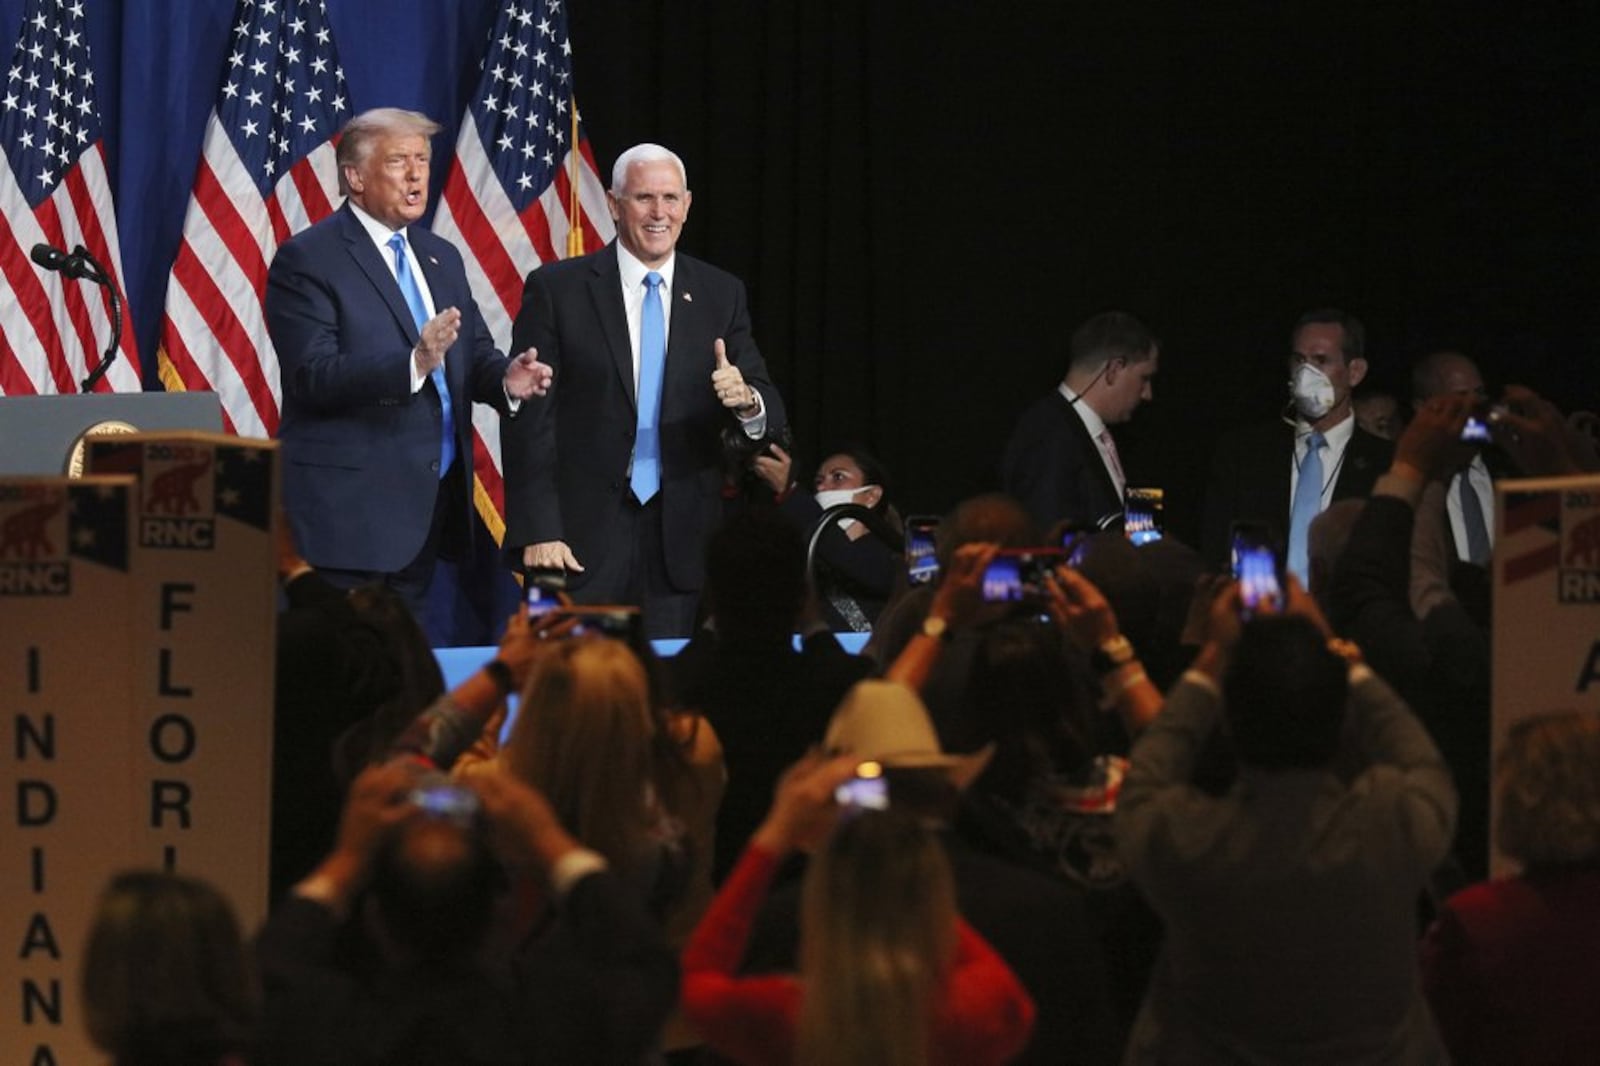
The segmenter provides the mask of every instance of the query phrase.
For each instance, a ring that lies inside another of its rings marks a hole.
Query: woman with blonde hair
[[[1007,1061],[1024,1048],[1032,1029],[1033,1003],[1004,962],[957,914],[951,872],[937,837],[916,818],[889,810],[848,809],[841,817],[834,790],[855,772],[856,758],[806,759],[786,773],[771,811],[689,942],[683,957],[682,1009],[711,1047],[741,1063],[847,1066],[979,1066]],[[788,855],[800,848],[816,849],[803,888],[799,974],[737,975],[754,919],[778,867]]]
[[[864,811],[842,823],[813,861],[802,892],[801,979],[806,989],[796,1028],[796,1062],[810,1064],[854,1062],[909,1066],[929,1062],[929,1018],[956,946],[957,916],[951,874],[942,850],[930,832],[913,820],[885,812]]]
[[[517,716],[498,762],[545,795],[565,828],[619,871],[637,880],[650,900],[659,897],[663,854],[676,843],[658,792],[658,724],[651,707],[649,679],[639,658],[622,642],[599,636],[582,636],[555,642],[535,660],[523,690]]]
[[[1497,838],[1500,850],[1523,865],[1519,876],[1472,885],[1449,898],[1424,940],[1421,959],[1424,987],[1442,1035],[1457,1064],[1517,1062],[1523,1066],[1593,1062],[1600,1045],[1600,1014],[1595,1009],[1600,980],[1600,717],[1593,712],[1565,712],[1527,717],[1511,728],[1497,762],[1498,817]]]

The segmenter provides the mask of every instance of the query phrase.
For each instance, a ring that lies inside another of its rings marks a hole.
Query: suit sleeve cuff
[[[751,439],[759,439],[765,434],[767,421],[764,399],[759,390],[752,386],[751,390],[756,400],[756,409],[754,413],[748,416],[736,414],[747,437]]]

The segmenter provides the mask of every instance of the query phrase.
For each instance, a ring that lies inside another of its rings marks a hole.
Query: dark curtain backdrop
[[[1302,309],[1332,301],[1368,322],[1375,381],[1404,391],[1409,360],[1436,344],[1464,346],[1493,382],[1526,381],[1571,408],[1597,406],[1597,194],[1600,7],[1586,4],[1238,3],[859,3],[576,0],[572,33],[586,122],[603,160],[637,139],[661,139],[687,157],[695,199],[684,246],[743,275],[751,288],[758,338],[790,400],[804,458],[851,438],[867,442],[889,462],[903,509],[937,511],[991,483],[998,453],[1018,411],[1063,375],[1066,336],[1089,313],[1120,306],[1145,317],[1165,342],[1155,398],[1126,429],[1124,455],[1139,480],[1168,486],[1170,522],[1185,536],[1195,527],[1210,442],[1232,422],[1273,417],[1282,407],[1289,324]]]
[[[1067,334],[1088,313],[1117,306],[1144,316],[1165,340],[1155,399],[1125,431],[1123,453],[1137,480],[1167,486],[1171,524],[1189,535],[1210,443],[1225,425],[1279,411],[1289,322],[1305,307],[1335,301],[1367,319],[1376,379],[1403,390],[1406,362],[1434,344],[1463,345],[1496,381],[1527,381],[1568,407],[1597,406],[1597,46],[1600,5],[1575,3],[1229,2],[912,4],[906,0],[569,0],[579,99],[603,171],[629,143],[658,139],[686,157],[695,199],[683,246],[744,276],[750,288],[758,338],[790,403],[803,462],[847,439],[873,446],[890,464],[903,511],[937,511],[987,485],[1015,414],[1062,375]],[[234,0],[87,0],[135,322],[147,364],[153,364],[164,287],[226,46]],[[327,0],[357,109],[388,103],[423,108],[453,127],[471,87],[496,0]],[[4,48],[13,43],[23,0],[0,0]]]

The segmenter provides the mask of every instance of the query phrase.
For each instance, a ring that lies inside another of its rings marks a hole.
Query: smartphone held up
[[[1279,613],[1285,604],[1287,588],[1283,552],[1267,524],[1256,522],[1235,522],[1232,527],[1231,538],[1232,571],[1239,586],[1241,613],[1246,619],[1261,613]]]

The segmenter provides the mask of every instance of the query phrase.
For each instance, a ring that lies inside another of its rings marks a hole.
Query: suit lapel
[[[633,366],[633,357],[623,301],[616,249],[613,242],[594,257],[594,271],[589,280],[590,297],[600,328],[621,383],[623,392],[636,413],[637,404]]]
[[[467,320],[468,308],[463,306],[464,300],[456,291],[430,243],[431,235],[417,227],[408,227],[407,237],[427,283],[436,313],[452,306],[462,310],[462,331],[451,351],[461,344],[468,326]],[[466,368],[462,359],[452,359],[447,351],[445,362],[446,379],[454,393],[460,393],[460,379]],[[409,307],[405,307],[407,320],[411,320]],[[393,285],[398,293],[398,281]],[[405,306],[402,294],[401,304]]]
[[[347,203],[341,210],[343,232],[352,259],[369,280],[391,311],[402,331],[413,346],[419,341],[420,335],[410,310],[387,263]]]
[[[1370,494],[1370,490],[1378,475],[1387,469],[1387,449],[1382,441],[1356,426],[1353,430],[1334,488],[1333,499],[1337,500],[1354,496],[1365,496]]]
[[[1293,504],[1291,471],[1297,463],[1296,448],[1296,432],[1294,426],[1280,423],[1275,428],[1284,451],[1272,449],[1262,458],[1269,466],[1271,497],[1276,521],[1282,524],[1282,530],[1286,536]],[[1283,462],[1284,457],[1288,459],[1288,463]]]
[[[704,333],[697,328],[696,307],[693,301],[695,278],[692,261],[680,253],[676,257],[672,292],[668,296],[671,301],[666,366],[663,390],[663,408],[672,394],[673,383],[691,380],[690,370],[696,362],[695,347]]]

